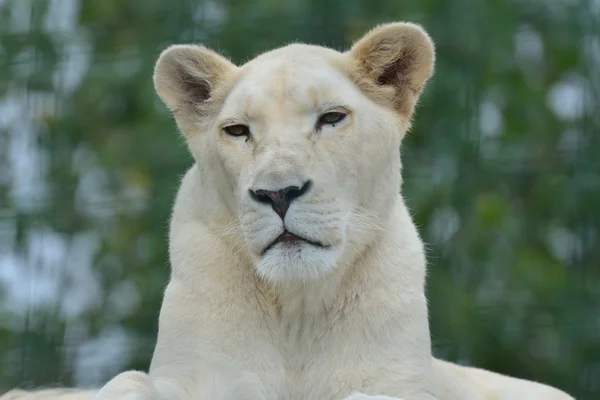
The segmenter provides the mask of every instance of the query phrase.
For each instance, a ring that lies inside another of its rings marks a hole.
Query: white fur
[[[158,338],[149,374],[130,372],[118,375],[97,394],[94,400],[365,400],[572,399],[568,395],[546,386],[436,360],[432,358],[424,284],[426,267],[423,246],[399,191],[400,175],[399,144],[409,124],[415,102],[433,66],[433,47],[427,35],[413,24],[390,24],[370,33],[349,51],[343,54],[319,47],[295,44],[262,55],[240,68],[204,48],[171,47],[159,59],[155,80],[160,97],[173,111],[197,163],[185,175],[175,203],[170,230],[171,279],[166,289],[160,317]],[[292,185],[300,187],[309,179],[313,188],[292,203],[283,221],[270,206],[251,199],[248,189],[276,190]],[[362,89],[353,72],[375,80],[389,64],[379,65],[380,60],[390,60],[407,45],[413,64],[398,64],[399,78],[387,88]],[[212,90],[229,87],[217,110],[201,110],[197,117],[184,88],[194,78]],[[285,229],[328,247],[323,248],[304,243],[292,245],[278,244],[263,254],[264,250]],[[316,130],[315,123],[324,112],[341,109],[349,114],[342,122]],[[233,122],[249,125],[253,139],[227,136],[220,127]],[[398,48],[385,48],[375,45],[396,40]],[[387,106],[382,100],[388,96],[398,102]],[[366,69],[352,72],[350,65]],[[174,76],[184,70],[188,73],[182,77]]]
[[[374,396],[372,395],[367,395],[359,392],[355,392],[344,399],[347,400],[404,400],[399,398],[387,396],[379,395]]]

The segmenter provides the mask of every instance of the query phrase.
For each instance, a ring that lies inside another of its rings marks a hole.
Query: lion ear
[[[154,84],[156,92],[164,103],[174,114],[179,124],[186,125],[206,113],[210,109],[203,106],[210,100],[214,90],[227,79],[227,78],[237,67],[228,60],[206,47],[197,45],[173,45],[163,51],[156,63],[154,74]]]
[[[410,23],[391,23],[378,26],[366,34],[353,45],[349,53],[354,60],[359,78],[383,88],[389,89],[394,106],[399,112],[408,117],[412,115],[416,103],[427,81],[433,75],[435,55],[434,44],[429,36],[420,26]]]

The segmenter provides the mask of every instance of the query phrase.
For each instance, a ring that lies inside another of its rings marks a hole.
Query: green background
[[[422,99],[412,131],[403,145],[404,193],[427,247],[430,268],[428,287],[434,352],[444,358],[554,385],[581,399],[600,399],[600,44],[600,2],[547,0],[288,0],[169,1],[165,0],[0,0],[0,391],[13,386],[66,385],[95,386],[126,368],[147,368],[153,347],[162,291],[168,277],[167,224],[178,180],[192,162],[171,118],[152,90],[151,72],[158,53],[171,43],[202,42],[241,63],[268,49],[296,40],[344,49],[377,23],[401,19],[421,23],[437,43],[437,70]]]

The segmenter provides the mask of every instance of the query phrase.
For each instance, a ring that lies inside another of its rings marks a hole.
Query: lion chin
[[[181,182],[172,217],[169,240],[172,274],[164,295],[157,341],[149,372],[128,371],[118,375],[97,392],[79,392],[77,399],[116,400],[364,400],[573,399],[568,395],[549,386],[450,363],[432,358],[426,297],[424,293],[426,264],[423,245],[398,188],[401,183],[399,149],[418,100],[434,68],[434,43],[420,26],[408,23],[391,23],[375,27],[345,52],[303,44],[294,44],[264,53],[240,67],[213,51],[200,45],[174,45],[165,50],[156,63],[154,81],[158,95],[173,113],[195,161]],[[1,399],[58,399],[68,395],[57,391],[29,393],[11,392]]]
[[[337,264],[341,252],[336,249],[316,241],[301,237],[287,231],[285,231],[265,249],[256,265],[256,270],[260,277],[275,284],[295,283],[299,282],[314,281],[319,279],[330,272]]]

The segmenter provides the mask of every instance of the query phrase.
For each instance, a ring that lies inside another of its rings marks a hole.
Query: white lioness
[[[436,360],[432,357],[424,286],[426,265],[423,246],[400,193],[400,143],[409,126],[415,105],[434,67],[434,47],[428,35],[419,27],[405,22],[377,26],[345,53],[298,43],[265,53],[240,67],[202,46],[174,45],[161,54],[155,69],[155,86],[161,99],[173,113],[197,163],[184,176],[174,209],[170,234],[171,280],[167,287],[160,316],[158,339],[149,373],[131,372],[121,373],[95,394],[95,400],[329,400],[404,399],[408,400],[529,399],[573,399],[568,395],[548,386]],[[57,398],[57,391],[30,393],[14,392],[6,398]],[[93,398],[93,392],[81,392],[77,398]]]

